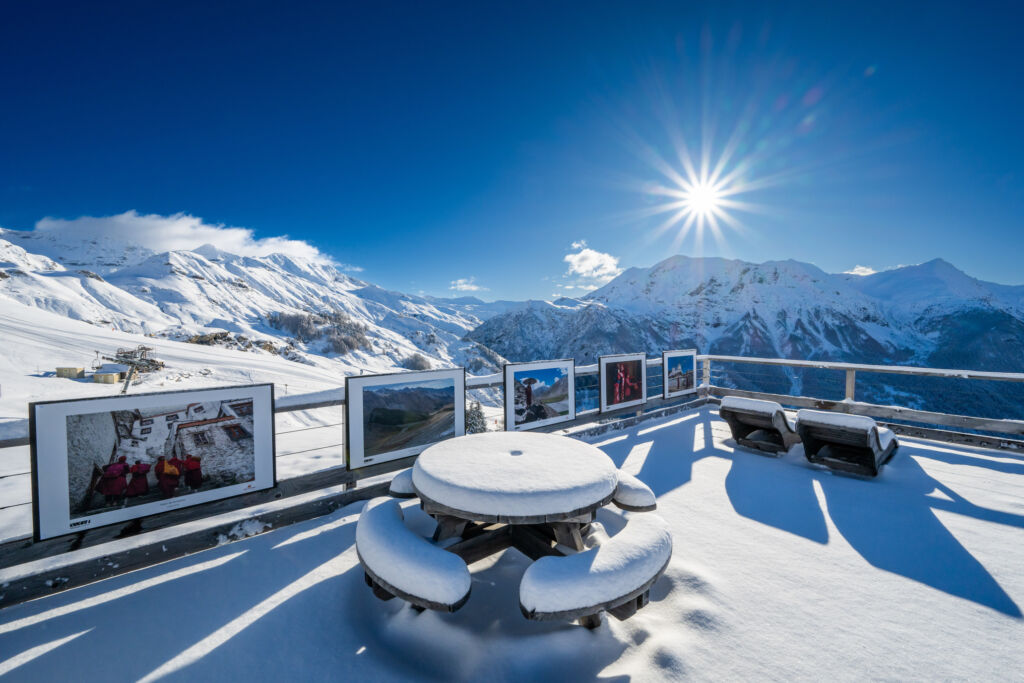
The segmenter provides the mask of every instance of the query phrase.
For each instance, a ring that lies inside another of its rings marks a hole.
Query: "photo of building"
[[[253,403],[251,399],[191,403],[175,406],[70,415],[67,419],[69,509],[73,518],[122,507],[126,507],[251,481],[255,478],[255,455],[253,441]]]

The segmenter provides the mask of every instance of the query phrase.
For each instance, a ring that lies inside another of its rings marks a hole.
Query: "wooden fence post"
[[[855,400],[855,381],[856,371],[848,368],[846,371],[845,384],[845,394],[844,398],[851,401]]]

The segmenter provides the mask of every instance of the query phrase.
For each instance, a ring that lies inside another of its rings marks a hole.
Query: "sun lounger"
[[[459,556],[434,545],[408,528],[404,523],[399,501],[381,497],[368,502],[358,520],[356,531],[356,547],[359,560],[364,570],[366,582],[378,598],[385,600],[398,597],[418,608],[454,612],[464,605],[470,595],[471,577],[467,565]]]
[[[722,399],[719,411],[720,417],[729,424],[733,437],[738,445],[758,451],[779,454],[786,452],[795,444],[799,442],[800,438],[787,417],[781,405],[775,402],[732,396],[727,396]]]
[[[612,502],[621,509],[636,512],[644,512],[656,510],[657,505],[655,494],[647,485],[634,476],[620,470],[618,474],[618,482]]]
[[[594,628],[601,624],[600,612],[605,611],[624,621],[648,603],[650,588],[666,568],[672,554],[672,540],[664,520],[652,513],[631,518],[623,529],[601,545],[573,555],[542,557],[527,568],[520,585],[520,608],[526,618],[539,621],[577,619],[587,628]]]
[[[804,445],[805,457],[812,463],[821,464],[840,471],[869,476],[877,476],[882,466],[892,457],[899,445],[891,429],[878,426],[874,419],[864,416],[809,410],[800,410],[797,415],[797,430]]]

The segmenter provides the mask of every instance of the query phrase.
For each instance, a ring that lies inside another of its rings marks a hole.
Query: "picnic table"
[[[455,611],[467,601],[471,584],[468,565],[513,546],[533,561],[520,585],[520,608],[529,619],[579,618],[581,623],[591,628],[599,624],[601,610],[625,620],[646,603],[649,587],[664,570],[671,554],[671,540],[664,522],[653,514],[646,520],[630,520],[624,529],[600,546],[588,549],[585,541],[597,510],[612,502],[626,510],[654,510],[654,493],[637,479],[619,471],[605,452],[585,442],[557,435],[523,432],[493,432],[453,438],[428,447],[391,490],[419,498],[422,509],[438,521],[432,543],[405,528],[397,501],[382,499],[368,503],[357,528],[357,549],[370,586],[379,598],[402,597],[415,607]]]
[[[535,537],[546,528],[549,536],[566,546],[578,551],[584,548],[580,532],[592,521],[595,511],[612,502],[618,482],[618,470],[606,454],[591,444],[561,436],[541,433],[493,432],[453,439],[433,445],[422,453],[413,467],[412,482],[425,511],[439,521],[435,541],[455,536],[464,536],[466,529],[478,529],[483,525],[508,525]]]

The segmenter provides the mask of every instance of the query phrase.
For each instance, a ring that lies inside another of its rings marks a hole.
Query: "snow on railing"
[[[713,388],[717,386],[712,382],[712,363],[738,363],[841,371],[845,373],[844,400],[854,401],[855,376],[857,372],[906,375],[993,381],[1024,382],[1024,373],[1001,372],[955,369],[945,369],[910,366],[863,364],[841,362],[706,354],[700,354],[695,357],[702,368],[701,388]],[[345,405],[345,391],[344,386],[316,392],[275,397],[275,413],[282,413]],[[29,445],[28,419],[0,422],[0,449]],[[466,377],[466,389],[471,390],[503,387],[503,373]],[[576,366],[575,372],[577,376],[597,375],[598,364]],[[661,358],[651,358],[647,360],[647,367],[660,367]],[[1018,422],[1011,420],[1001,420],[1000,422]]]

